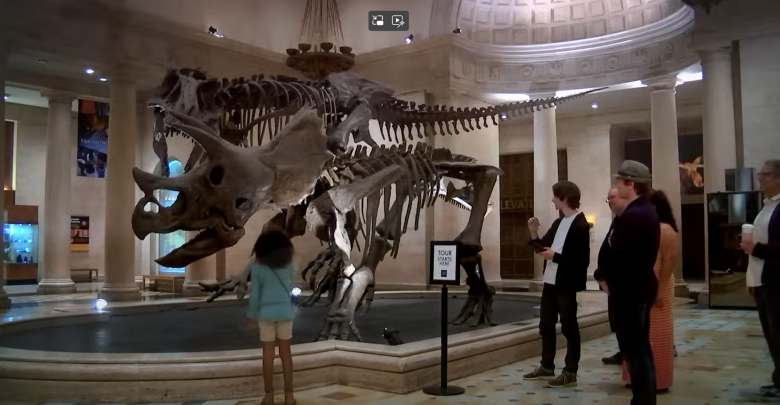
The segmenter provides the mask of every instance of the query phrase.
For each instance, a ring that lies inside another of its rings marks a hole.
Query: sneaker
[[[553,380],[549,381],[547,385],[554,388],[559,387],[568,387],[577,385],[577,377],[576,373],[568,372],[570,371],[563,370],[561,374]]]
[[[524,375],[523,378],[527,380],[534,380],[553,377],[555,377],[554,370],[547,369],[540,366],[533,371]]]
[[[622,364],[623,359],[622,358],[622,354],[621,352],[617,352],[617,353],[611,356],[602,358],[601,360],[603,364],[610,365],[618,365]]]

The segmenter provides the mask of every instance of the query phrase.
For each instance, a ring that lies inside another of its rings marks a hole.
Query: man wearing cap
[[[610,227],[598,253],[597,266],[594,274],[594,278],[599,281],[600,288],[605,292],[609,289],[601,276],[608,264],[607,261],[609,254],[610,246],[608,242],[609,236],[613,230],[614,221]],[[613,186],[607,193],[606,201],[613,215],[613,220],[622,212],[626,205],[625,201],[619,197],[617,188]],[[611,365],[623,365],[623,354],[619,351],[611,356],[605,357],[601,359],[604,364]],[[608,299],[608,309],[610,328],[615,333],[614,320],[614,316],[615,304],[612,299]]]
[[[765,198],[764,206],[754,220],[754,228],[752,238],[742,238],[741,247],[749,256],[749,263],[746,283],[756,302],[762,328],[775,368],[772,377],[772,384],[761,387],[762,395],[769,397],[780,397],[780,332],[780,160],[767,160],[757,174],[759,186]]]
[[[649,313],[657,293],[657,280],[653,270],[659,246],[660,226],[656,210],[647,199],[651,190],[651,176],[649,168],[638,161],[626,160],[620,167],[614,184],[619,196],[626,204],[621,215],[615,218],[612,231],[607,237],[608,248],[605,267],[595,277],[606,286],[611,302],[614,306],[613,318],[615,331],[621,352],[628,365],[633,393],[632,405],[656,404],[655,370],[649,338]]]

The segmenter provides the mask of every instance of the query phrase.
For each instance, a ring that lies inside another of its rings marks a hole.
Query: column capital
[[[53,104],[69,104],[79,97],[76,93],[65,91],[53,89],[45,89],[40,92],[42,96],[47,97],[50,105]]]
[[[120,82],[126,84],[134,84],[139,80],[139,75],[137,71],[133,69],[133,66],[128,63],[118,63],[113,65],[109,69],[109,82],[112,83]]]
[[[674,90],[677,84],[677,79],[676,74],[670,74],[662,76],[644,80],[641,82],[650,88],[651,92],[655,91],[668,90]]]
[[[731,46],[723,46],[723,47],[703,49],[698,50],[698,53],[700,56],[702,64],[720,61],[728,61],[730,64],[732,57],[732,50]]]

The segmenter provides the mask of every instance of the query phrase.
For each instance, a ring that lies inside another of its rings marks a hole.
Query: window
[[[179,230],[165,234],[160,234],[158,238],[158,247],[159,257],[165,256],[177,248],[183,245],[186,241],[186,236],[185,231]],[[164,207],[169,207],[174,204],[179,192],[172,190],[160,190],[159,195],[159,202]],[[168,163],[170,177],[181,176],[184,172],[184,168],[182,164],[179,160],[172,159]],[[174,268],[159,266],[159,273],[184,273],[186,268]]]

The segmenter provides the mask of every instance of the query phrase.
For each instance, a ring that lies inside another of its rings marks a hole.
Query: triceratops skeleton
[[[278,228],[294,238],[311,228],[326,247],[302,272],[314,292],[306,303],[313,303],[327,292],[332,306],[319,338],[361,339],[353,318],[357,308],[372,301],[375,269],[388,253],[395,258],[414,211],[414,228],[418,227],[421,210],[441,198],[471,212],[465,229],[456,237],[464,253],[461,262],[467,275],[470,297],[455,322],[463,322],[473,317],[477,323],[491,323],[491,303],[495,290],[486,283],[481,265],[480,237],[488,201],[500,169],[476,163],[474,159],[421,143],[411,144],[414,139],[437,134],[456,134],[498,124],[498,120],[549,107],[582,94],[477,108],[460,108],[418,105],[394,98],[389,88],[350,73],[331,74],[324,81],[306,81],[283,77],[217,80],[195,70],[183,69],[169,72],[160,89],[159,97],[149,101],[157,116],[153,146],[163,169],[162,177],[134,169],[134,178],[144,194],[133,213],[133,229],[138,237],[177,230],[202,231],[183,246],[156,261],[162,265],[179,268],[234,244],[245,234],[244,224],[259,209],[280,210],[263,228]],[[181,177],[167,178],[167,136],[189,136],[196,142]],[[247,271],[225,283],[206,287],[218,295],[235,288],[245,289]],[[179,192],[171,207],[161,207],[153,192],[164,189]],[[385,143],[380,146],[372,139],[367,125],[372,118],[377,120]],[[360,238],[364,242],[361,262],[357,267],[350,263],[351,251]],[[443,182],[443,177],[465,181],[463,190]],[[348,147],[351,133],[355,146]]]

